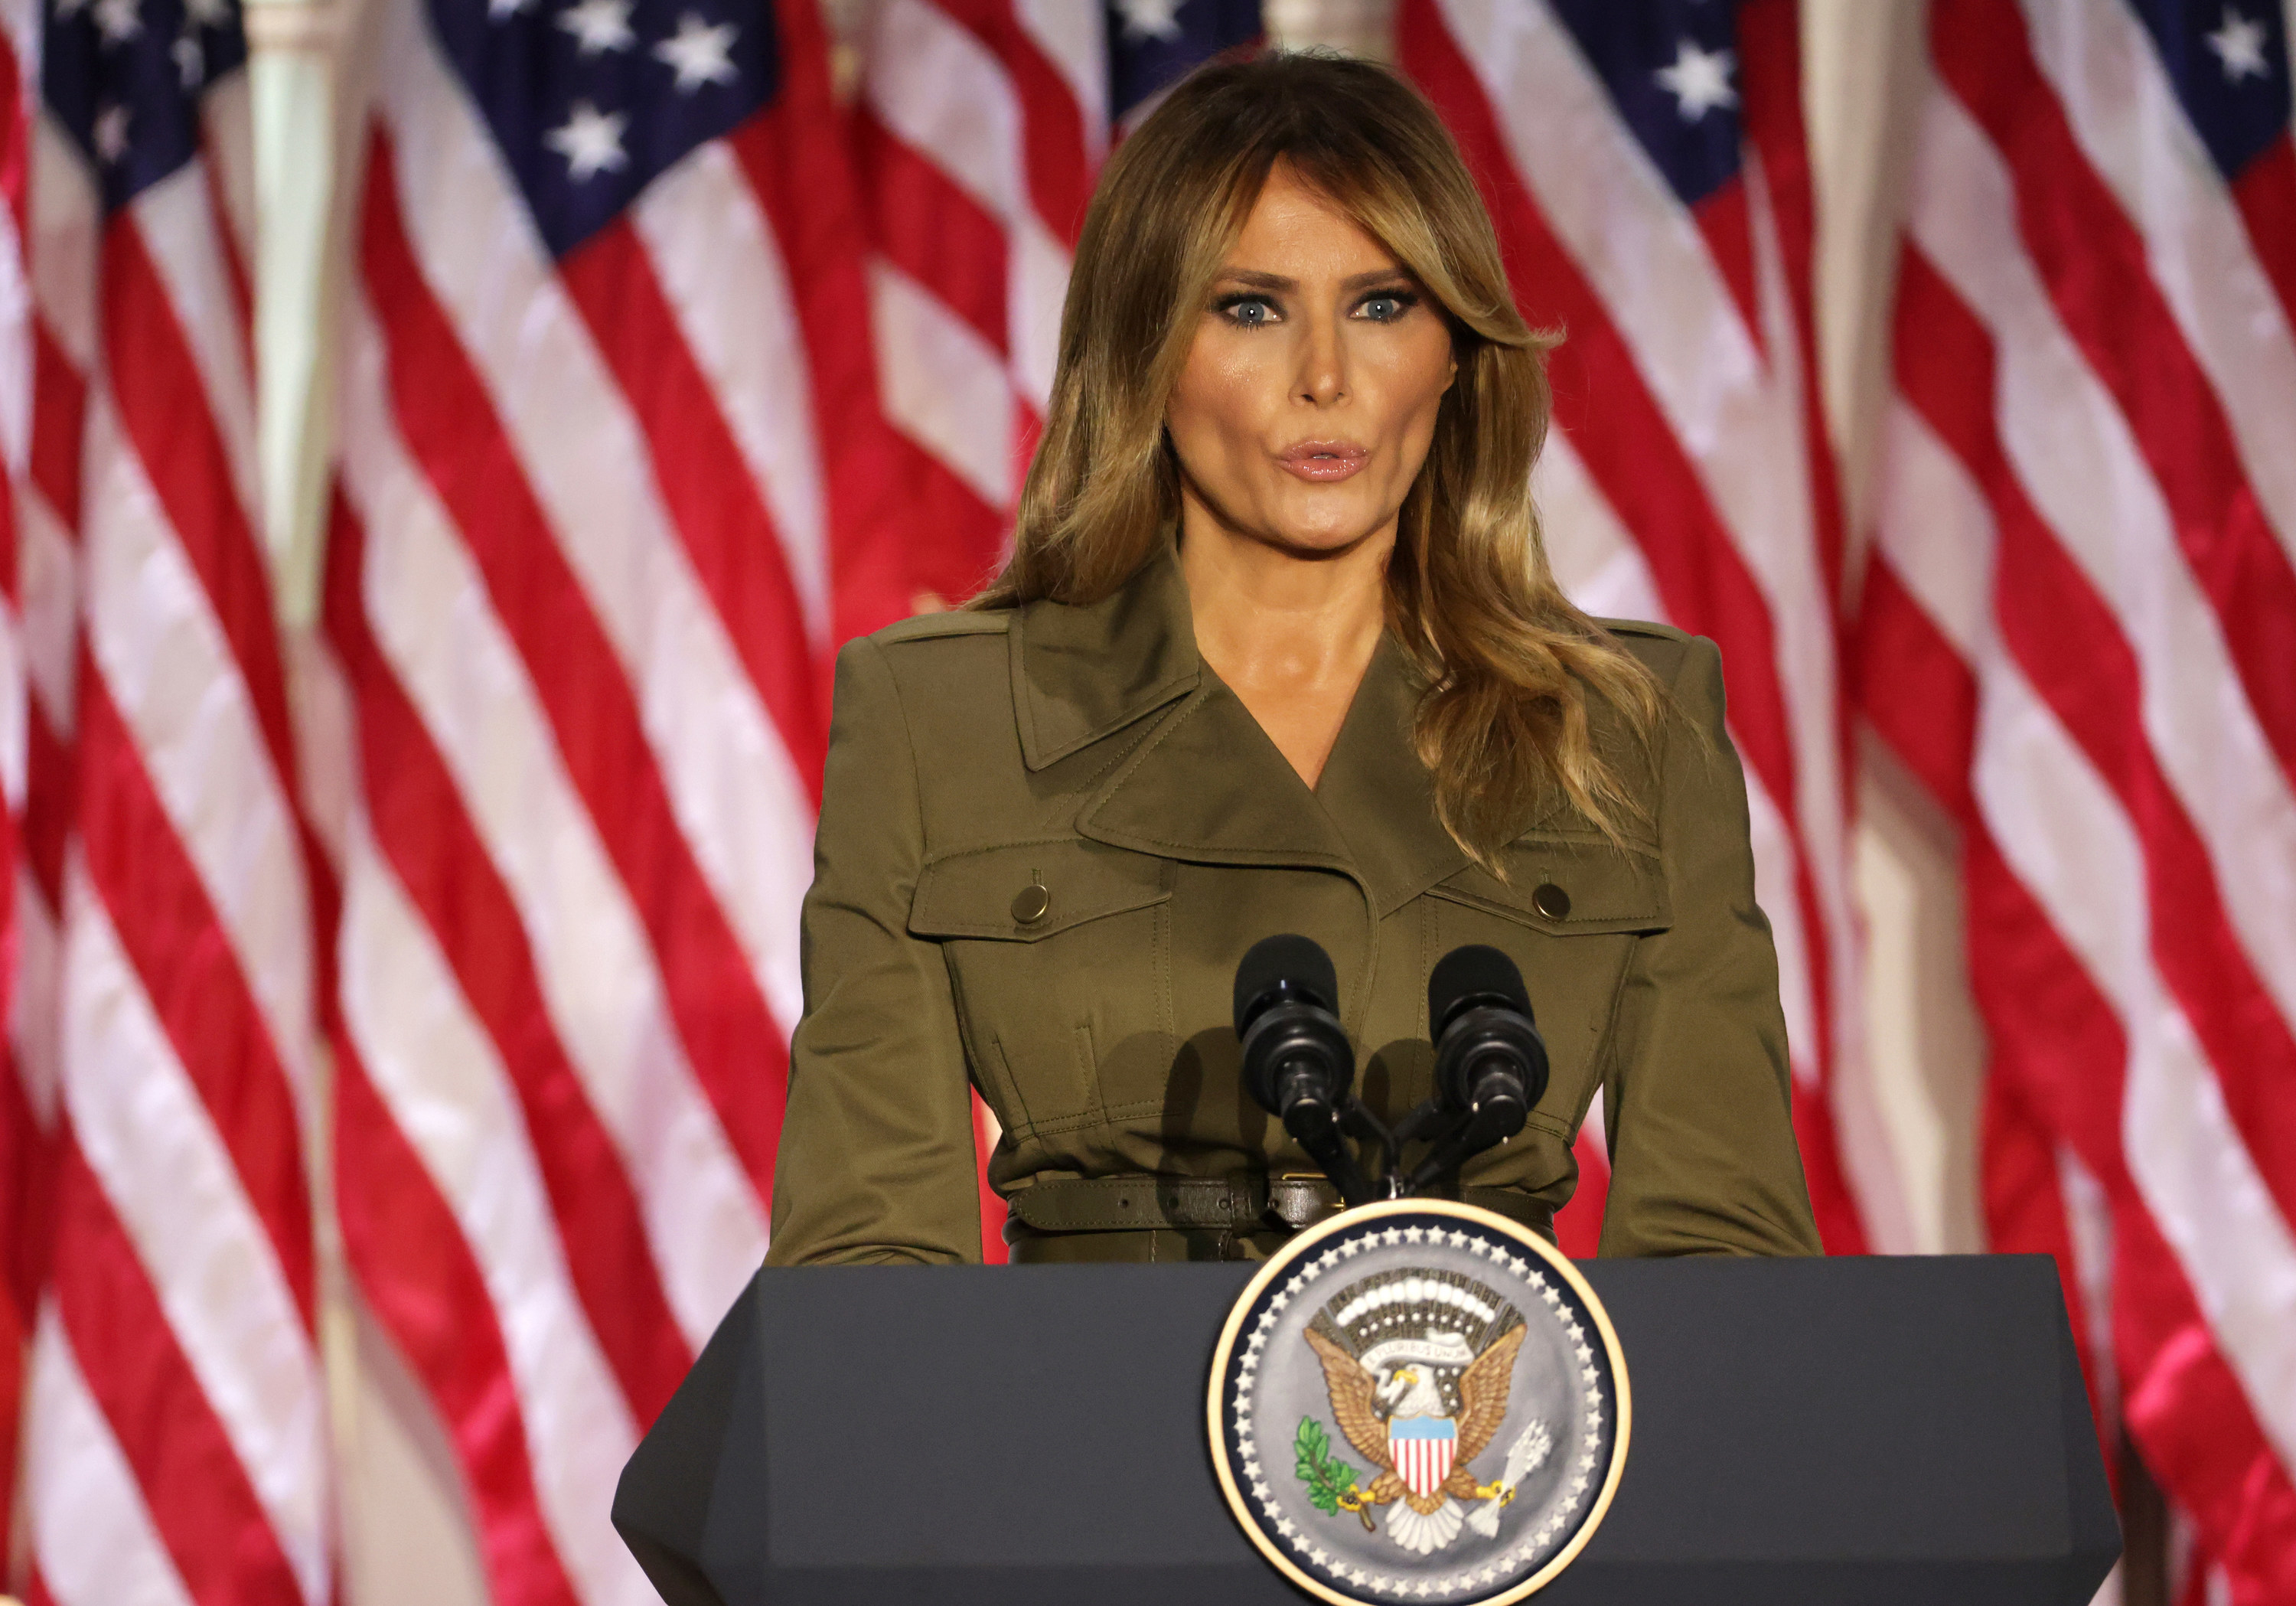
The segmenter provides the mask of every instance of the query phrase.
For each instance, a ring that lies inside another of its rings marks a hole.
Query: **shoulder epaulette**
[[[1004,634],[1009,631],[1011,616],[1006,611],[980,612],[955,610],[915,615],[882,629],[872,638],[882,645],[950,637]]]
[[[1669,641],[1683,642],[1691,638],[1687,633],[1673,626],[1655,622],[1597,617],[1593,620],[1594,623],[1613,635],[1637,636]]]

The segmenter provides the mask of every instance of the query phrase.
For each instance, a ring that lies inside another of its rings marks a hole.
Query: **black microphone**
[[[1303,935],[1283,935],[1263,939],[1248,951],[1239,965],[1234,982],[1234,1025],[1241,1042],[1244,1085],[1255,1101],[1282,1121],[1286,1130],[1331,1177],[1349,1206],[1367,1202],[1374,1195],[1357,1161],[1344,1141],[1341,1123],[1349,1111],[1355,1066],[1353,1050],[1337,1015],[1337,977],[1331,959],[1318,944]]]
[[[1550,1064],[1519,969],[1505,953],[1491,946],[1470,945],[1455,950],[1436,965],[1429,983],[1430,1025],[1434,1038],[1437,1117],[1455,1127],[1413,1172],[1408,1186],[1414,1191],[1427,1186],[1462,1160],[1515,1134],[1546,1089]]]

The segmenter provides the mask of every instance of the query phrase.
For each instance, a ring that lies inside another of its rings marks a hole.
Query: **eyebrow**
[[[1236,283],[1255,288],[1275,291],[1292,291],[1299,288],[1299,282],[1288,276],[1252,269],[1222,268],[1218,276],[1219,281]],[[1351,276],[1341,282],[1342,290],[1352,290],[1399,280],[1413,281],[1414,276],[1400,265]]]

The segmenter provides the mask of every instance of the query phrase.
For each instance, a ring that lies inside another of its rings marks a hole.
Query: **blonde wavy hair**
[[[1218,273],[1276,161],[1386,245],[1440,307],[1451,328],[1459,375],[1442,402],[1428,457],[1405,502],[1386,582],[1389,626],[1425,686],[1412,733],[1445,828],[1477,862],[1503,874],[1499,852],[1557,788],[1615,843],[1622,819],[1647,812],[1595,743],[1587,712],[1590,691],[1616,708],[1631,735],[1647,744],[1660,718],[1664,694],[1647,669],[1565,597],[1552,575],[1529,484],[1551,416],[1545,355],[1556,337],[1530,329],[1513,303],[1492,225],[1459,152],[1431,106],[1393,74],[1375,65],[1323,54],[1277,53],[1210,65],[1184,80],[1116,151],[1088,210],[1066,298],[1050,410],[1019,505],[1014,550],[1004,572],[968,606],[1004,608],[1042,599],[1082,605],[1111,595],[1155,553],[1180,516],[1179,469],[1162,424]]]

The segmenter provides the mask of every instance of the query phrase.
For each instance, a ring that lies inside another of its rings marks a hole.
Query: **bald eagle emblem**
[[[1347,1470],[1346,1487],[1338,1487],[1340,1468],[1324,1456],[1311,1470],[1305,1445],[1325,1436],[1303,1422],[1300,1477],[1329,1490],[1321,1509],[1354,1512],[1371,1529],[1374,1511],[1385,1508],[1388,1536],[1406,1551],[1424,1555],[1449,1545],[1470,1521],[1479,1533],[1496,1534],[1497,1515],[1524,1478],[1545,1460],[1551,1439],[1543,1425],[1534,1422],[1517,1436],[1500,1478],[1485,1485],[1471,1469],[1506,1418],[1514,1363],[1528,1330],[1520,1314],[1486,1284],[1463,1273],[1414,1269],[1383,1272],[1344,1288],[1316,1314],[1303,1335],[1320,1361],[1333,1415],[1349,1445],[1373,1464],[1364,1481]],[[1469,1519],[1461,1503],[1486,1503]]]

